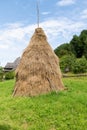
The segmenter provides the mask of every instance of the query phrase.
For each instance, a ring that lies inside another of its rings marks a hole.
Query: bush
[[[4,80],[3,79],[3,73],[0,73],[0,81]]]
[[[69,54],[73,54],[71,52],[70,46],[71,48],[70,44],[66,43],[65,43],[61,45],[54,50],[55,54],[59,57],[61,58],[61,57]]]
[[[14,71],[9,71],[11,72],[7,72],[5,75],[5,79],[7,80],[12,79],[14,79],[15,75]]]
[[[3,79],[3,69],[4,68],[0,67],[0,81],[4,80]]]
[[[83,73],[87,72],[87,61],[85,57],[81,57],[83,58],[76,59],[76,60],[73,66],[73,72],[76,73]]]
[[[74,55],[66,55],[61,58],[60,59],[60,67],[63,73],[64,72],[71,72],[76,59]]]

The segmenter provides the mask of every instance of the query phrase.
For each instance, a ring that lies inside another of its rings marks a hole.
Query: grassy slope
[[[17,98],[13,98],[11,94],[12,94],[13,87],[14,85],[14,81],[8,81],[0,83],[0,130],[87,130],[87,85],[87,78],[66,78],[68,79],[63,79],[65,85],[68,89],[68,90],[61,92],[57,93],[53,93],[36,97],[30,98],[23,97]]]

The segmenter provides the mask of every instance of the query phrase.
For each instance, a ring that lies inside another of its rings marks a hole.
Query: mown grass
[[[0,130],[87,130],[87,78],[65,78],[67,79],[63,79],[63,81],[65,85],[68,89],[65,91],[59,92],[57,93],[53,92],[49,94],[39,96],[35,97],[15,97],[17,98],[12,97],[12,93],[15,81],[13,80],[8,81],[0,82]]]

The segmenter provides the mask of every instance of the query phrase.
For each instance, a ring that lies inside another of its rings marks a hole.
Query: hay
[[[20,63],[16,70],[16,81],[13,95],[16,96],[33,96],[46,93],[48,92],[55,91],[63,90],[64,88],[61,78],[61,74],[59,66],[59,60],[50,46],[47,41],[47,38],[42,29],[43,28],[37,28],[35,31],[35,32],[31,39],[30,43],[26,49],[25,50],[20,61]]]

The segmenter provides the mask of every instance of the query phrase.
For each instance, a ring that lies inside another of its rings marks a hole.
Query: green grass
[[[12,97],[12,93],[14,85],[14,80],[7,81],[3,82],[0,82],[0,130],[87,130],[87,78],[65,78],[67,79],[63,79],[65,85],[68,89],[68,90],[56,93],[52,93],[45,95],[34,97],[19,97],[14,98]]]

